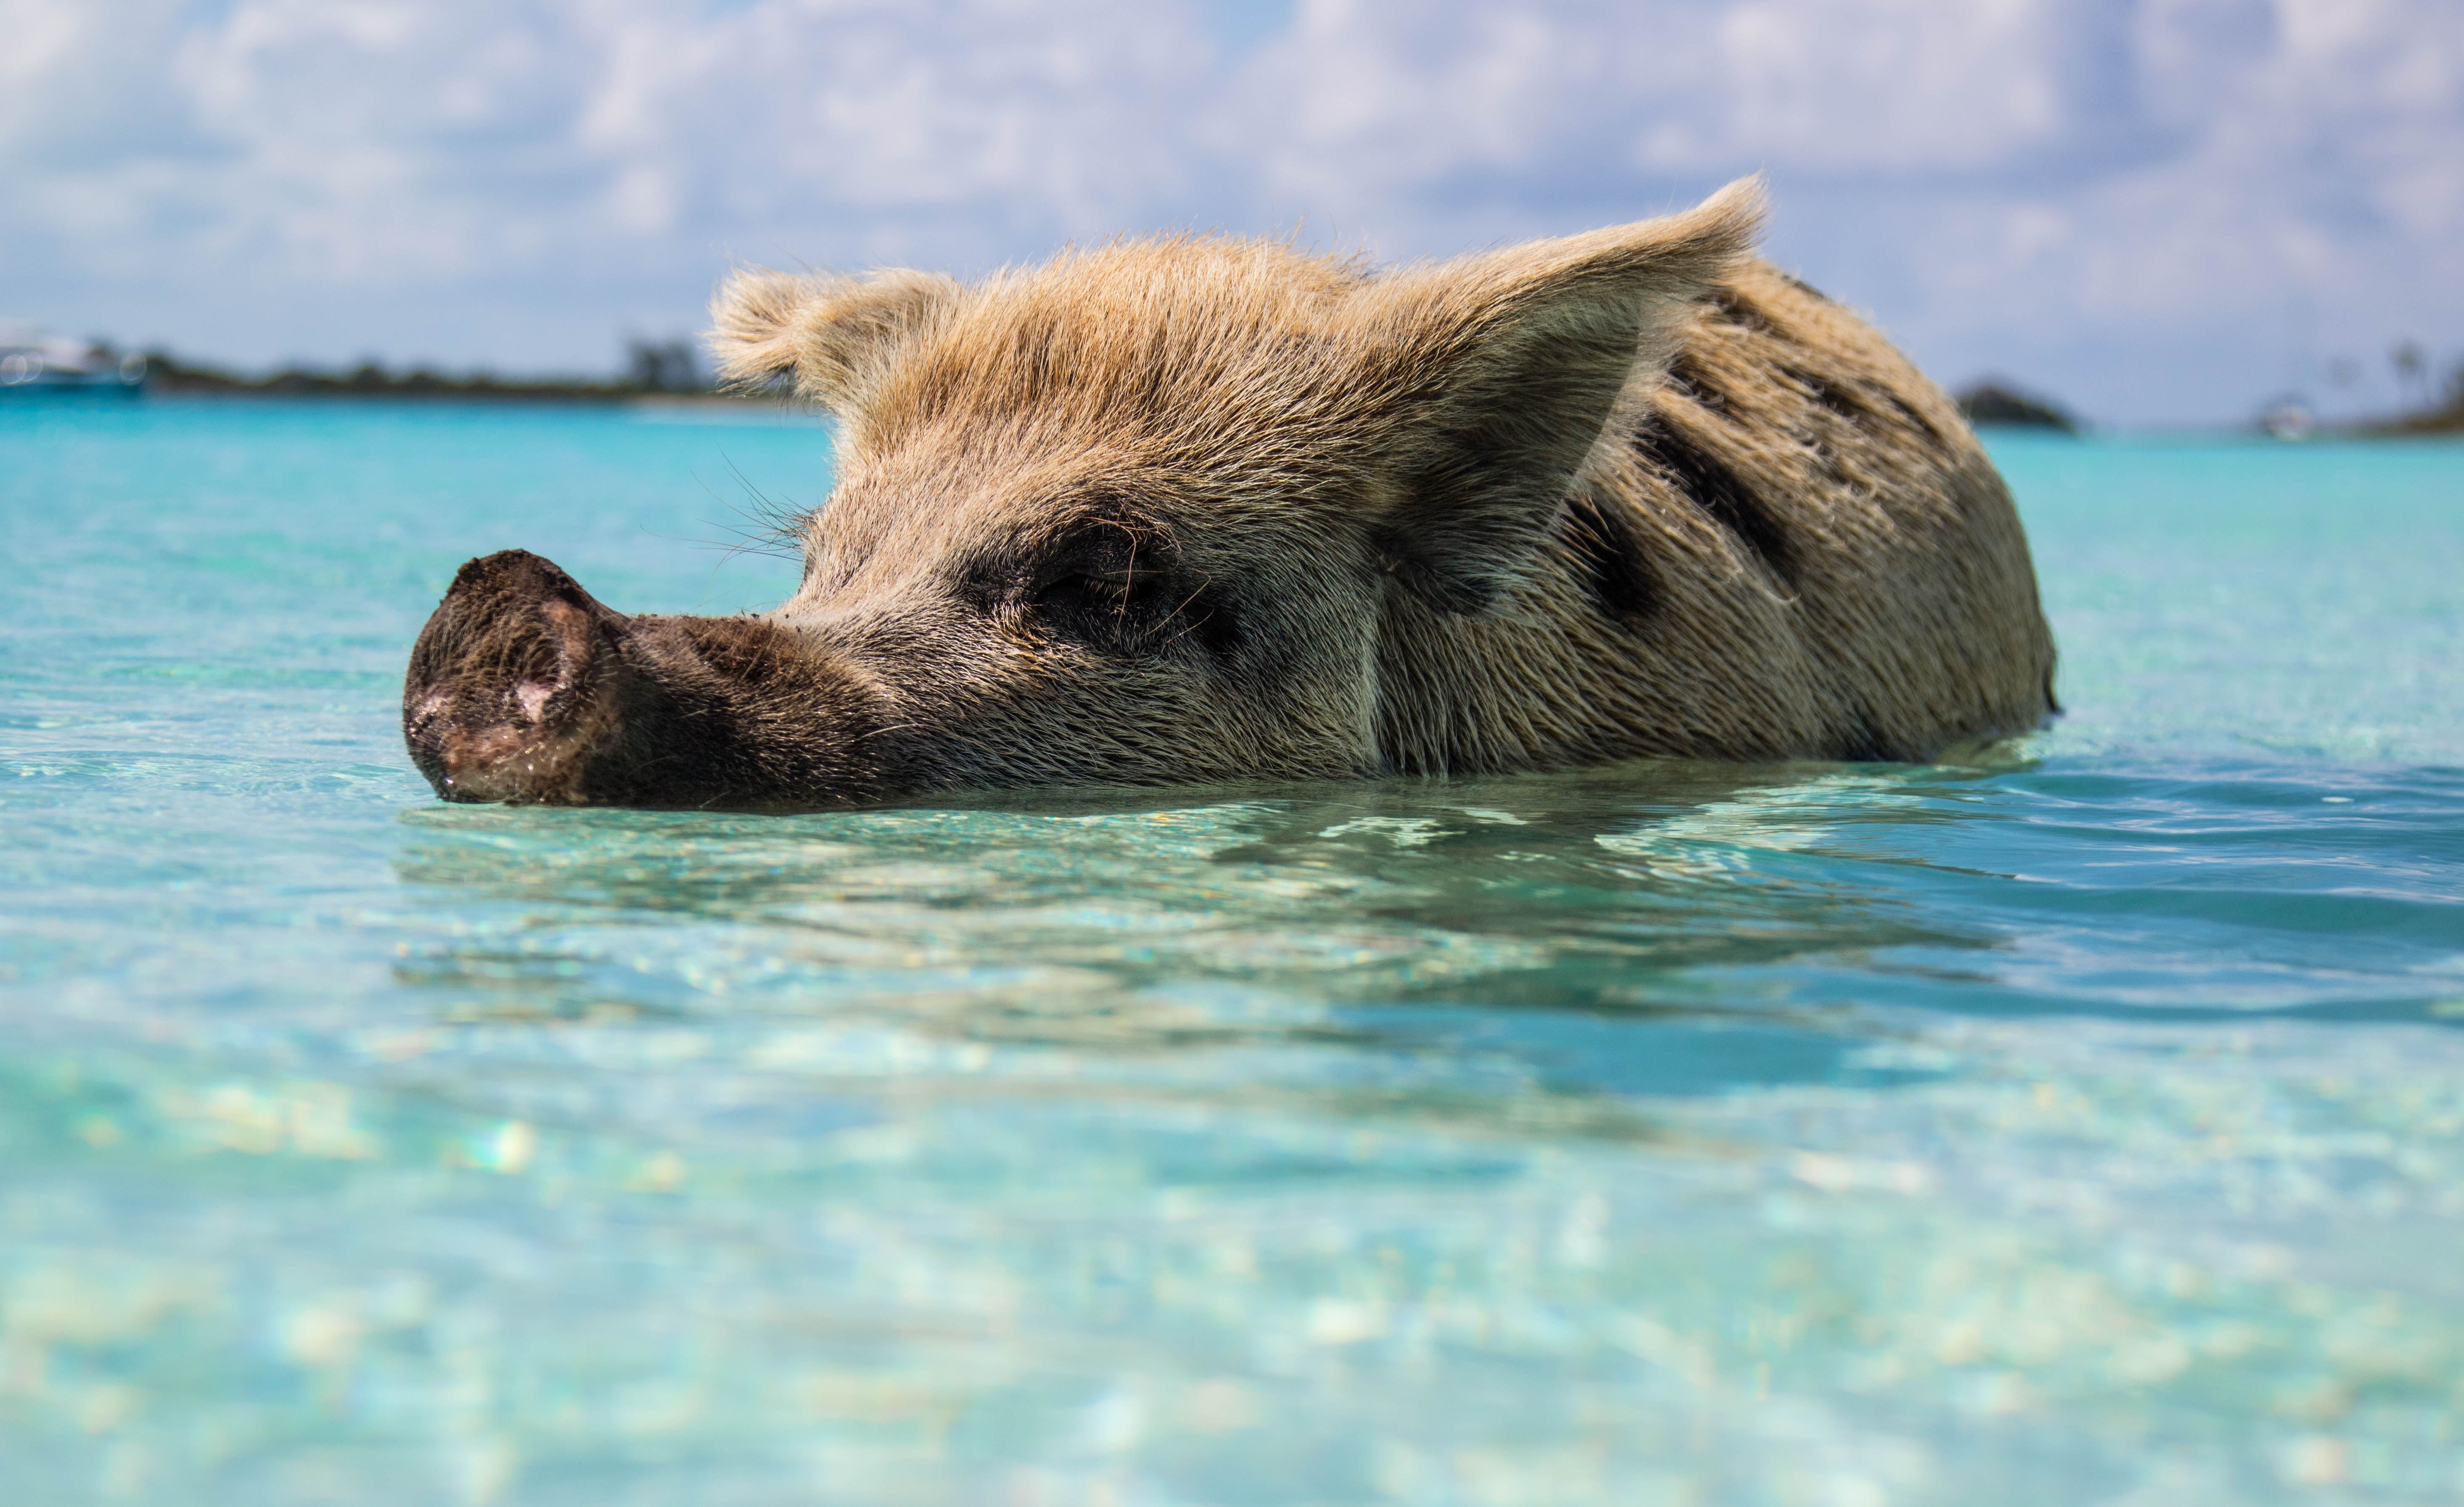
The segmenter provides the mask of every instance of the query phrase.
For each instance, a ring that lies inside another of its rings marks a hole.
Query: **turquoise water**
[[[14,1503],[1928,1503],[2446,1502],[2464,1495],[2464,448],[1997,442],[2029,521],[2062,655],[2060,725],[1980,767],[1636,765],[1567,776],[1027,797],[791,818],[442,807],[407,765],[396,721],[407,646],[460,560],[506,545],[539,549],[620,609],[727,610],[777,599],[793,567],[715,548],[753,493],[810,504],[826,489],[823,431],[669,413],[162,403],[0,410],[0,1446]]]

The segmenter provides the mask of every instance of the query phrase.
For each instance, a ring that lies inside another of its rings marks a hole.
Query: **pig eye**
[[[1008,601],[1023,609],[1048,633],[1112,654],[1143,655],[1158,652],[1174,641],[1174,620],[1194,593],[1175,565],[1177,550],[1169,531],[1139,516],[1120,499],[1097,498],[1067,525],[1038,542],[1040,547],[1016,564]]]
[[[1079,572],[1059,578],[1038,588],[1032,599],[1038,609],[1047,613],[1095,612],[1135,616],[1146,615],[1161,598],[1164,580],[1161,571],[1149,570],[1131,575],[1103,572]]]
[[[1242,624],[1227,598],[1208,582],[1192,583],[1177,573],[1159,568],[1141,569],[1133,574],[1098,568],[1072,572],[1051,579],[1023,596],[1025,608],[1049,630],[1111,653],[1143,655],[1184,644],[1225,659],[1237,656],[1243,642]]]

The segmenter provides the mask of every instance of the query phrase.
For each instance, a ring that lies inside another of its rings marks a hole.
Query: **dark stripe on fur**
[[[1748,301],[1742,293],[1732,288],[1719,288],[1708,295],[1705,301],[1712,319],[1747,332],[1758,334],[1771,333],[1770,323],[1760,310]]]
[[[1862,423],[1868,420],[1870,411],[1867,406],[1840,386],[1815,375],[1791,369],[1787,374],[1796,381],[1819,407],[1853,423]]]
[[[1663,474],[1688,500],[1727,532],[1782,582],[1793,582],[1794,549],[1782,521],[1745,482],[1720,459],[1661,424],[1646,424],[1636,435],[1635,448],[1641,459]]]
[[[1908,426],[1937,443],[1944,439],[1943,433],[1930,420],[1903,399],[1893,393],[1885,393],[1884,397],[1888,404]]]
[[[1850,723],[1835,755],[1838,761],[1849,763],[1883,763],[1898,762],[1901,756],[1892,750],[1875,728],[1869,714],[1861,705],[1850,708]]]
[[[1658,606],[1659,593],[1638,534],[1616,503],[1580,493],[1570,501],[1563,538],[1579,566],[1585,591],[1601,614],[1631,632],[1638,631]]]
[[[1668,386],[1679,395],[1716,415],[1727,416],[1730,407],[1726,395],[1709,382],[1689,352],[1680,354],[1671,365],[1666,379]]]

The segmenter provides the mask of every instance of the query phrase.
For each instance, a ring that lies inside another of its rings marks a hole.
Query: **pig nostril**
[[[514,688],[513,697],[525,720],[536,722],[540,720],[546,704],[556,692],[557,687],[554,682],[538,679],[524,679]]]

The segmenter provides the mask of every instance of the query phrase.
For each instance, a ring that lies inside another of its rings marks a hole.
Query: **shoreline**
[[[450,378],[421,371],[399,375],[362,369],[341,374],[292,369],[251,379],[154,357],[142,383],[0,388],[0,408],[15,399],[41,402],[121,402],[147,398],[429,403],[520,407],[557,404],[630,409],[650,414],[766,415],[822,423],[827,418],[818,407],[780,392],[656,388],[618,379],[502,380],[490,377]],[[1980,435],[2137,442],[2245,440],[2272,444],[2464,439],[2464,402],[2423,412],[2321,425],[2300,437],[2277,438],[2252,425],[2079,426],[2075,429],[2039,421],[1971,422]]]

